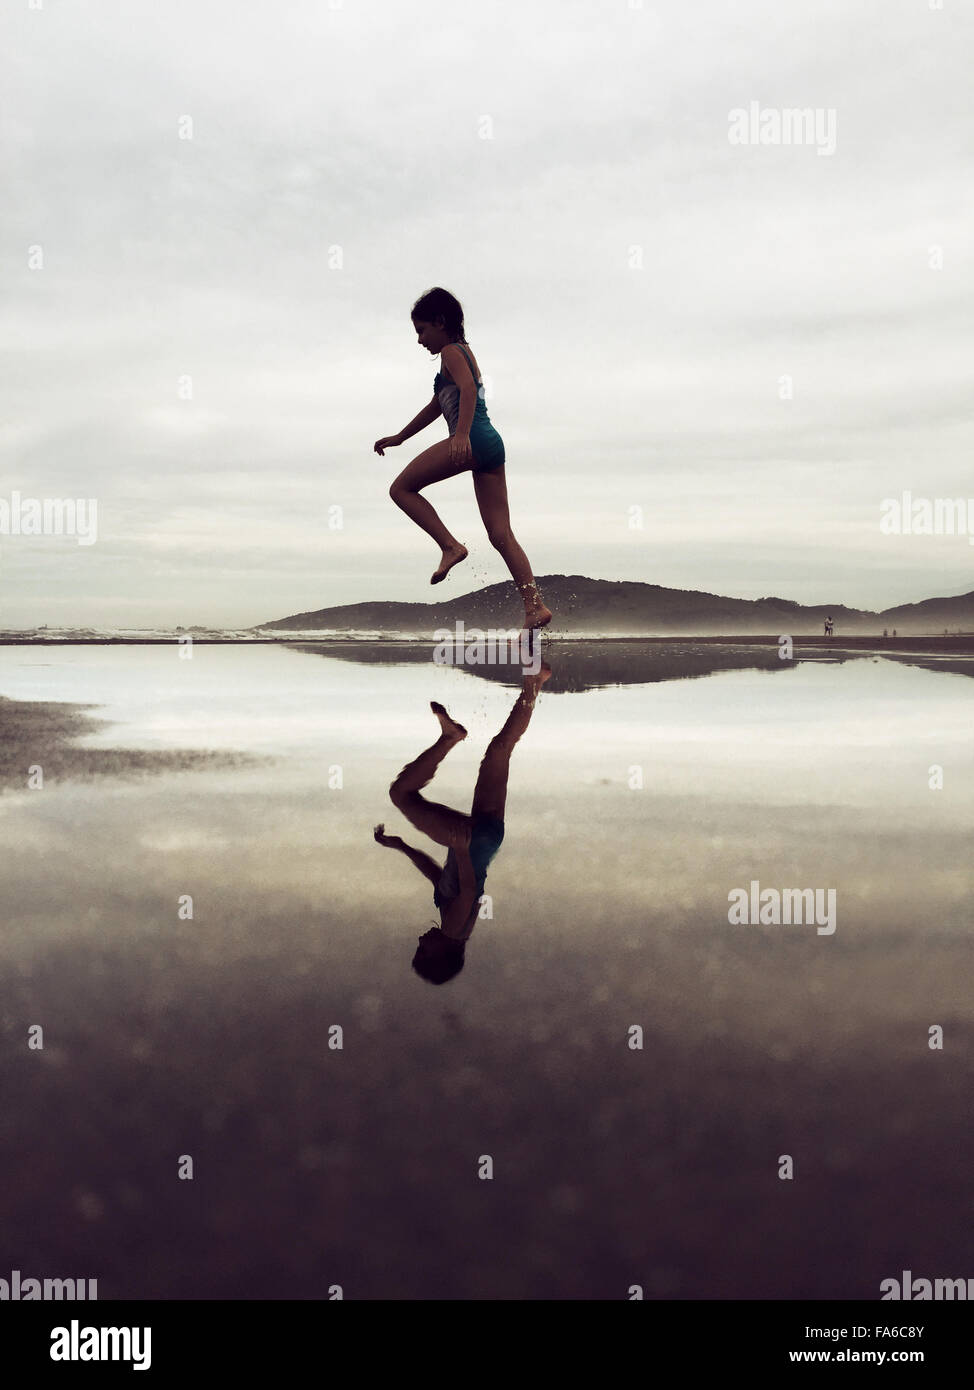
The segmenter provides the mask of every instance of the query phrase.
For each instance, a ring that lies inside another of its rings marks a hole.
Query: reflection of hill
[[[550,661],[553,673],[544,690],[570,692],[613,685],[626,685],[705,677],[721,671],[753,669],[775,672],[789,670],[796,662],[780,661],[775,641],[769,640],[736,646],[699,640],[652,642],[645,639],[546,643],[541,654]],[[363,664],[433,664],[431,643],[338,640],[287,644],[290,649]],[[926,655],[883,651],[882,656],[930,669],[974,676],[974,661],[940,659]],[[521,683],[521,665],[478,663],[474,665],[456,659],[448,663],[479,677],[515,686]],[[876,654],[875,644],[863,644],[863,651],[825,649],[820,645],[796,646],[796,661],[811,657],[838,662],[869,658]]]
[[[887,659],[897,661],[935,671],[967,676],[974,676],[974,662],[962,658],[953,660],[949,658],[932,658],[894,653],[885,654]]]

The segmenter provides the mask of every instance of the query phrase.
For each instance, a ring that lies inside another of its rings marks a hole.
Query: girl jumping
[[[503,441],[488,419],[479,369],[464,336],[463,310],[458,300],[446,290],[436,286],[418,299],[410,315],[421,346],[432,354],[441,354],[441,369],[435,376],[433,398],[399,434],[377,440],[373,450],[383,457],[385,448],[400,444],[444,415],[450,435],[422,452],[395,478],[388,492],[397,505],[439,544],[443,557],[429,582],[439,584],[453,566],[467,558],[468,549],[450,533],[429,501],[419,494],[424,487],[470,469],[473,473],[474,491],[489,540],[505,560],[525,605],[525,629],[541,628],[551,621],[552,613],[543,603],[528,560],[511,529],[504,467],[505,455]]]

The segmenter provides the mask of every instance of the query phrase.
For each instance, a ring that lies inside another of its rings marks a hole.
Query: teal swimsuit
[[[475,877],[475,896],[478,901],[484,891],[487,869],[504,839],[505,827],[503,819],[496,816],[483,813],[471,814],[471,836],[469,851]],[[434,886],[433,900],[436,907],[440,908],[460,894],[460,887],[457,856],[451,845],[438,882]]]
[[[477,399],[470,430],[470,441],[473,460],[473,471],[478,472],[494,471],[505,463],[505,453],[503,440],[488,418],[482,382],[477,384]],[[442,372],[437,372],[434,381],[434,390],[439,401],[441,412],[447,421],[450,437],[454,434],[458,424],[460,393],[460,387]],[[475,372],[470,357],[463,345],[458,343],[470,367],[472,376]]]

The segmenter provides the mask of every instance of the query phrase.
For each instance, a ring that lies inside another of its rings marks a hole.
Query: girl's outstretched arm
[[[401,443],[427,427],[442,415],[438,399],[435,395],[431,400],[397,436]]]
[[[437,884],[442,873],[442,868],[427,853],[409,846],[400,836],[388,836],[384,834],[384,826],[380,825],[375,828],[374,837],[377,842],[385,846],[394,848],[403,852],[432,883]]]

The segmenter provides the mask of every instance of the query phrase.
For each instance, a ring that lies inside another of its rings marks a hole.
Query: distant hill
[[[843,634],[877,634],[895,627],[898,634],[913,635],[974,630],[974,592],[957,597],[937,598],[876,612],[848,608],[841,604],[806,606],[778,597],[747,600],[632,581],[606,581],[578,575],[548,575],[537,578],[542,594],[554,614],[550,634],[602,634],[610,636],[723,635],[821,635],[825,616],[831,613],[837,638]],[[511,579],[452,599],[438,598],[431,603],[374,601],[323,608],[265,622],[255,626],[266,631],[369,631],[431,635],[438,627],[452,630],[458,620],[467,627],[520,629],[524,613]]]

